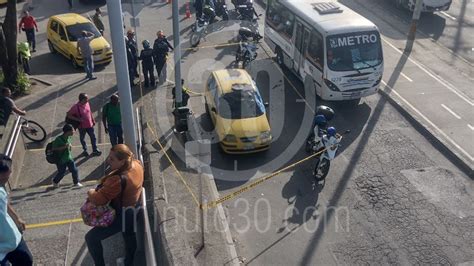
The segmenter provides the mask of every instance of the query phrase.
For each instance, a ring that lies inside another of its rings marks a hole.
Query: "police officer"
[[[166,37],[163,32],[161,30],[157,32],[157,38],[154,42],[153,48],[154,58],[154,62],[156,66],[159,81],[162,82],[167,79],[166,78],[166,74],[165,77],[161,77],[163,68],[166,63],[166,59],[169,51],[170,49],[173,50],[173,48],[166,38]]]
[[[150,87],[148,86],[155,87],[154,67],[153,54],[153,50],[150,46],[150,42],[147,40],[142,41],[143,49],[140,54],[139,59],[140,60],[142,60],[142,66],[144,78],[144,86],[146,87]]]

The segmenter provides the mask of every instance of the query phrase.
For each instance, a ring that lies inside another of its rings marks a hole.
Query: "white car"
[[[430,13],[437,11],[447,11],[450,7],[452,0],[421,0],[423,1],[422,8],[422,12],[432,12]],[[409,11],[413,11],[415,7],[417,0],[393,0],[397,2],[396,3],[397,7],[401,7],[411,10]]]

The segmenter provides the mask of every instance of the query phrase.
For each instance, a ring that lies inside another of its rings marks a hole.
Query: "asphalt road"
[[[308,265],[359,264],[368,263],[377,264],[400,263],[404,264],[427,263],[454,264],[474,261],[472,234],[469,229],[474,223],[474,211],[472,207],[472,182],[454,166],[392,106],[382,97],[375,95],[364,99],[357,107],[336,103],[326,103],[336,110],[336,118],[330,123],[340,130],[350,129],[351,133],[345,136],[337,158],[333,162],[327,182],[322,186],[314,183],[311,177],[312,162],[303,163],[224,203],[229,219],[229,225],[243,262],[258,265]],[[301,147],[309,129],[314,105],[314,98],[304,91],[302,84],[286,70],[282,73],[261,48],[258,59],[249,67],[265,99],[270,103],[268,114],[275,139],[269,151],[253,155],[233,156],[222,154],[215,143],[212,147],[212,170],[219,190],[222,196],[307,156]],[[229,27],[208,36],[199,49],[189,53],[183,63],[183,69],[193,89],[201,93],[210,70],[232,66],[234,48],[228,46],[212,48],[212,45],[226,43],[236,34]],[[422,80],[433,78],[415,65],[404,70],[396,67],[400,62],[400,54],[384,42],[386,62],[385,83],[391,84],[402,93],[403,89],[424,88]],[[203,129],[210,131],[212,127],[203,107],[192,106],[200,119]],[[256,65],[264,65],[270,76],[255,71]],[[461,83],[455,83],[462,92],[470,90]],[[441,123],[448,123],[450,117],[439,117]],[[454,99],[445,98],[446,102],[453,103]],[[417,106],[424,106],[422,97]],[[395,46],[405,45],[394,40]],[[215,141],[211,133],[205,135]],[[466,112],[466,118],[473,116]]]

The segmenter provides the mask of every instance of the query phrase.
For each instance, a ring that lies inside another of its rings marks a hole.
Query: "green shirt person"
[[[84,186],[79,182],[79,174],[76,165],[72,156],[72,137],[74,133],[74,129],[72,125],[67,124],[63,126],[63,134],[57,137],[53,142],[53,151],[58,153],[60,159],[58,163],[56,164],[57,168],[57,172],[56,176],[52,179],[52,184],[54,188],[59,187],[59,183],[64,176],[67,168],[71,172],[73,180],[74,185],[78,187]]]
[[[110,98],[110,102],[105,105],[102,110],[102,121],[104,126],[105,132],[109,134],[110,142],[112,146],[119,144],[123,144],[123,132],[121,124],[121,117],[119,97],[117,94],[113,94]]]

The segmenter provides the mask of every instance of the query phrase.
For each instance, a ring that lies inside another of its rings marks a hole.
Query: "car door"
[[[52,19],[49,24],[48,35],[48,39],[56,51],[58,51],[60,50],[59,46],[59,42],[60,38],[58,32],[58,28],[59,24],[57,20]]]
[[[58,25],[59,46],[61,50],[61,54],[62,52],[68,59],[72,53],[73,48],[71,47],[73,46],[68,40],[64,26],[61,24]]]
[[[216,81],[213,75],[212,73],[208,80],[207,84],[208,92],[208,101],[207,101],[209,113],[211,117],[213,124],[215,125],[217,113],[217,104],[218,98],[217,93],[217,86]]]

